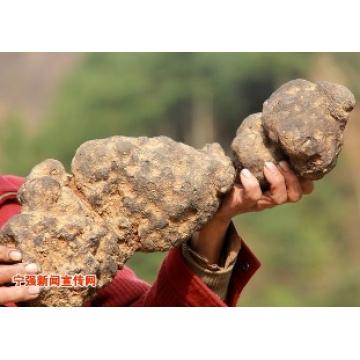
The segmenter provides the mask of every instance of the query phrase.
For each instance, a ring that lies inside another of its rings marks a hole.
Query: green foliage
[[[136,253],[130,258],[126,264],[128,266],[135,271],[138,277],[151,284],[155,281],[159,269],[163,260],[167,253],[168,252],[157,252],[155,253]]]
[[[144,136],[167,135],[178,141],[185,141],[191,121],[194,96],[201,96],[208,93],[212,94],[217,131],[217,141],[227,150],[241,120],[252,112],[261,111],[262,102],[282,83],[303,74],[311,58],[311,54],[245,53],[90,53],[65,82],[54,105],[52,114],[47,120],[38,142],[42,148],[42,153],[60,160],[69,166],[75,150],[83,142],[90,139],[107,137],[113,135]],[[279,61],[281,66],[275,66]]]
[[[239,216],[236,220],[237,227],[244,238],[262,262],[262,267],[256,276],[259,286],[250,285],[250,294],[245,293],[240,305],[247,306],[357,306],[359,302],[359,283],[355,279],[360,267],[357,261],[351,262],[352,254],[355,249],[350,237],[348,226],[351,220],[349,214],[354,214],[356,210],[353,200],[354,196],[349,178],[341,176],[346,173],[347,165],[342,157],[337,167],[323,179],[315,183],[315,189],[313,194],[305,196],[299,203],[283,205],[274,209],[265,211],[261,213],[251,213]]]
[[[27,175],[31,169],[33,163],[33,159],[29,150],[31,147],[31,141],[26,132],[26,128],[20,118],[14,115],[5,119],[0,128],[0,169],[5,169],[5,173],[15,174],[22,176]]]

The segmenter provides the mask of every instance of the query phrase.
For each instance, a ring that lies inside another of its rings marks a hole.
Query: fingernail
[[[42,287],[36,286],[29,286],[29,287],[28,291],[30,295],[35,295],[40,293],[43,289]]]
[[[252,176],[251,172],[247,169],[243,169],[242,168],[241,173],[244,177],[249,178]]]
[[[285,172],[287,172],[291,169],[290,168],[289,164],[285,161],[280,161],[279,164],[280,168]]]
[[[8,255],[10,260],[13,261],[21,261],[22,257],[22,255],[20,251],[16,250],[11,250]]]
[[[274,173],[276,170],[276,165],[274,163],[270,162],[265,162],[265,167],[272,173]]]
[[[37,264],[33,263],[29,263],[24,266],[24,268],[27,274],[28,273],[37,273],[39,270]]]

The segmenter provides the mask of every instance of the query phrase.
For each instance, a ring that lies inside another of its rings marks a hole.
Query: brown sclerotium
[[[339,154],[343,147],[343,133],[350,114],[355,105],[354,95],[344,86],[324,81],[314,83],[298,78],[283,85],[271,95],[269,99],[264,102],[262,112],[255,115],[257,120],[245,121],[239,127],[236,137],[233,141],[232,146],[235,166],[239,169],[246,167],[257,176],[262,185],[267,183],[263,175],[263,169],[264,161],[270,160],[276,162],[282,159],[287,160],[297,175],[312,180],[319,180],[332,170],[336,165]]]
[[[262,123],[262,113],[255,113],[244,119],[238,129],[235,137],[232,143],[232,149],[235,155],[234,158],[234,166],[239,171],[247,167],[258,180],[262,189],[267,189],[268,183],[263,173],[264,161],[277,162],[284,159],[284,155],[280,150],[266,135]]]
[[[61,275],[92,274],[97,276],[97,287],[46,287],[37,299],[24,304],[31,306],[80,306],[93,299],[97,291],[109,283],[127,260],[137,251],[145,252],[164,251],[178,246],[190,238],[192,234],[210,221],[220,205],[222,196],[231,189],[235,178],[235,171],[231,160],[217,143],[209,144],[199,150],[165,137],[137,138],[115,136],[111,138],[87,141],[78,148],[72,161],[71,174],[66,173],[62,164],[56,160],[48,159],[34,167],[18,193],[22,208],[21,213],[12,217],[0,231],[0,244],[15,246],[22,250],[24,262],[35,262],[41,266],[41,274],[57,274]]]
[[[63,165],[55,160],[46,160],[34,168],[19,191],[18,196],[22,206],[21,214],[12,217],[0,231],[0,243],[9,246],[14,246],[21,250],[24,262],[35,262],[41,267],[41,274],[50,277],[81,274],[82,275],[93,274],[97,275],[97,287],[101,288],[110,282],[111,278],[115,276],[118,268],[130,254],[123,244],[131,241],[129,230],[125,228],[117,232],[102,220],[101,216],[94,212],[83,199],[74,185],[72,177],[66,174]],[[25,305],[36,306],[80,306],[85,302],[93,298],[97,288],[79,286],[74,288],[54,287],[46,288],[37,299],[30,301]]]

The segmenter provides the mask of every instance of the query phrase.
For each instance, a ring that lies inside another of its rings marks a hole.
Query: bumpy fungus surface
[[[67,174],[61,162],[50,159],[38,164],[29,175],[19,192],[19,199],[22,204],[22,212],[9,220],[0,232],[0,243],[9,246],[15,246],[22,251],[24,261],[40,264],[43,275],[96,275],[97,287],[48,287],[38,298],[26,304],[32,306],[80,306],[93,298],[98,290],[109,283],[116,273],[135,251],[149,252],[167,250],[181,244],[211,219],[219,207],[222,195],[229,191],[234,181],[235,173],[231,160],[217,143],[210,144],[199,150],[165,137],[145,138],[116,137],[86,142],[77,150],[72,163],[72,174]]]
[[[251,115],[244,119],[237,131],[235,139],[233,140],[232,147],[234,154],[234,165],[239,171],[244,168],[248,168],[259,181],[262,188],[267,187],[267,182],[263,174],[264,162],[268,161],[276,163],[284,158],[283,154],[277,146],[269,139],[264,130],[262,122],[262,113],[257,113]]]
[[[232,143],[232,147],[235,165],[238,169],[247,168],[255,174],[264,188],[268,185],[263,173],[264,161],[271,161],[288,160],[297,175],[313,180],[319,180],[336,166],[338,156],[343,146],[343,133],[350,114],[355,105],[355,100],[353,95],[346,87],[325,81],[314,83],[300,79],[287,82],[277,90],[264,102],[262,112],[252,116],[241,124]]]

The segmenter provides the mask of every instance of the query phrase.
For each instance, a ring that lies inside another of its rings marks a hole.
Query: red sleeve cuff
[[[255,273],[259,269],[261,265],[260,261],[259,261],[244,242],[242,241],[241,245],[241,249],[234,267],[233,272],[228,289],[228,294],[226,303],[230,306],[236,306],[242,292],[244,288]]]
[[[157,286],[167,286],[172,289],[174,295],[176,294],[178,305],[170,304],[170,306],[214,307],[235,306],[243,289],[253,275],[260,266],[260,263],[245,244],[243,243],[238,257],[229,286],[228,296],[226,303],[220,300],[195,274],[188,266],[183,258],[180,248],[176,248],[170,251],[163,264],[159,274]]]

